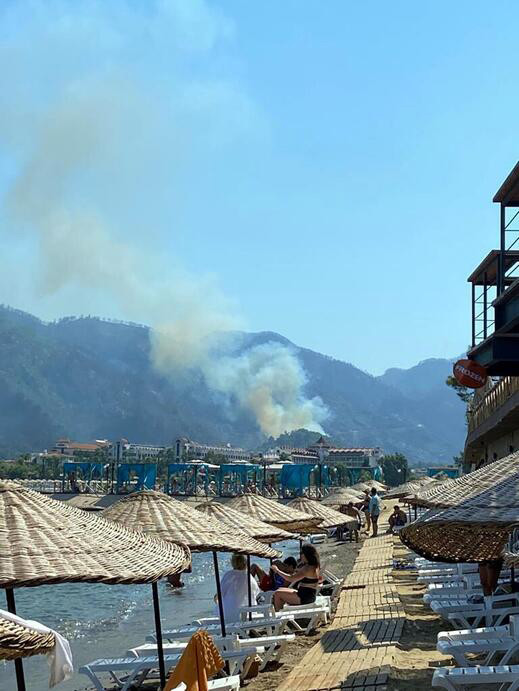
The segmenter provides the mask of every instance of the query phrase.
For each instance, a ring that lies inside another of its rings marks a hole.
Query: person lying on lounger
[[[293,574],[289,574],[281,569],[277,566],[273,565],[272,570],[276,573],[280,574],[287,582],[297,587],[282,587],[277,589],[274,593],[272,602],[275,610],[279,611],[285,603],[290,605],[309,604],[315,602],[318,590],[320,586],[320,562],[319,555],[315,547],[309,544],[304,544],[301,549],[301,560],[300,564]]]

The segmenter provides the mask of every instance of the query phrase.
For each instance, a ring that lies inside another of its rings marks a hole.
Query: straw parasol
[[[321,521],[315,516],[313,516],[259,495],[244,495],[232,499],[227,505],[231,508],[257,519],[292,532],[296,532],[309,533],[315,531]]]
[[[190,506],[163,493],[151,490],[144,490],[129,495],[103,511],[103,515],[110,520],[120,523],[133,530],[140,530],[167,540],[176,541],[180,540],[189,546],[192,551],[199,552],[212,551],[213,557],[222,637],[226,634],[217,552],[238,552],[246,555],[250,565],[250,554],[268,558],[281,556],[279,552],[249,536],[203,514]],[[249,584],[249,603],[251,602],[250,583]]]
[[[363,496],[356,493],[353,491],[346,490],[334,493],[329,495],[321,501],[321,504],[328,506],[339,506],[351,502],[355,504],[360,502],[363,500]]]
[[[319,527],[325,529],[331,528],[351,523],[352,525],[357,523],[355,519],[331,508],[323,505],[319,502],[305,497],[300,497],[289,502],[288,506],[321,519],[323,519]]]
[[[413,493],[417,492],[423,488],[424,484],[421,480],[412,480],[392,488],[385,494],[385,499],[396,499],[401,498]]]
[[[46,584],[78,582],[97,582],[111,584],[151,583],[153,595],[157,634],[160,633],[157,582],[160,578],[180,572],[188,566],[191,560],[189,549],[183,545],[169,544],[123,528],[107,521],[98,515],[86,512],[27,489],[18,483],[0,479],[0,587],[5,588],[8,610],[16,614],[13,588]],[[21,659],[15,661],[19,689],[25,689]],[[166,677],[161,659],[161,679]]]
[[[289,539],[293,539],[294,535],[291,533],[263,522],[229,507],[228,505],[213,501],[198,505],[195,509],[208,516],[221,522],[234,531],[238,530],[262,542],[270,543]]]
[[[196,552],[211,551],[235,552],[269,558],[279,556],[279,552],[253,538],[244,531],[240,531],[210,517],[204,515],[186,503],[175,499],[163,493],[152,490],[144,490],[129,495],[102,511],[103,517],[121,524],[132,530],[139,530],[167,541],[182,542]]]
[[[371,486],[365,482],[359,482],[351,486],[351,489],[359,490],[364,492],[364,491],[372,489],[371,488]]]
[[[0,614],[0,660],[14,660],[18,658],[27,657],[40,654],[46,654],[51,653],[55,645],[55,638],[53,632],[41,633],[35,630],[4,618]]]
[[[370,480],[365,483],[366,484],[372,488],[376,488],[377,492],[379,492],[384,493],[388,491],[388,486],[387,486],[380,482],[376,480]]]
[[[435,500],[449,505],[439,508],[431,509],[399,533],[403,542],[417,552],[431,559],[452,562],[478,562],[502,558],[511,530],[519,525],[519,453],[515,453],[460,478],[444,483],[441,489],[442,497]]]

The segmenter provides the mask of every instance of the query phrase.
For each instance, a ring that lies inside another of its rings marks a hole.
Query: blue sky
[[[3,208],[0,236],[8,262],[0,278],[3,301],[47,318],[76,313],[92,313],[147,321],[147,310],[119,297],[104,273],[78,282],[85,269],[80,263],[61,280],[67,256],[57,256],[55,237],[50,258],[37,228],[41,199],[34,197],[32,219],[13,211],[13,194],[24,206],[27,180],[45,180],[44,198],[56,198],[60,211],[85,207],[102,220],[110,237],[146,257],[147,286],[154,285],[153,266],[189,275],[190,281],[218,294],[245,329],[278,331],[297,343],[350,362],[375,374],[391,366],[407,367],[426,357],[452,357],[464,351],[470,338],[468,274],[498,241],[498,210],[490,199],[517,160],[517,24],[519,8],[515,2],[358,3],[337,1],[187,2],[50,2],[5,3],[0,32],[0,53],[12,68],[0,77],[3,113],[0,117],[0,189]],[[71,140],[78,151],[72,174],[64,163]],[[55,158],[64,131],[60,164],[47,165],[50,140]],[[84,123],[68,113],[69,98],[79,104]],[[103,244],[111,266],[118,266],[115,245]],[[86,235],[79,225],[71,230],[73,240]],[[85,263],[97,251],[85,246]],[[49,123],[59,123],[49,140]],[[62,178],[46,186],[52,174]]]

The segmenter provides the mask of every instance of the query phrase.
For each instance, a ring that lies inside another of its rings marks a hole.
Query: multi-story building
[[[63,455],[72,456],[79,454],[93,454],[100,451],[108,452],[112,444],[107,440],[96,440],[88,443],[72,441],[67,438],[59,438],[51,452],[51,453]]]
[[[131,443],[125,438],[111,444],[111,454],[114,459],[118,461],[134,462],[136,463],[148,460],[156,459],[161,452],[167,447],[158,445]]]
[[[491,250],[469,277],[472,295],[472,338],[467,357],[484,368],[488,378],[484,387],[477,389],[468,411],[468,430],[464,454],[464,472],[476,469],[486,463],[503,457],[519,449],[519,251],[517,243],[519,238],[519,163],[517,163],[495,195],[493,201],[499,204],[500,215],[499,226],[499,248]]]
[[[253,454],[239,447],[234,447],[229,444],[221,445],[212,445],[196,442],[186,437],[183,437],[176,440],[175,445],[175,458],[177,462],[182,462],[186,460],[197,459],[204,460],[208,454],[212,454],[223,457],[229,462],[243,461],[249,462],[253,459]]]

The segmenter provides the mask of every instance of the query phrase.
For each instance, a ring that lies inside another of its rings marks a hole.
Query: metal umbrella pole
[[[250,609],[252,607],[252,603],[251,580],[251,571],[250,558],[250,554],[247,554],[247,579],[248,601],[248,605]],[[252,613],[253,612],[249,611],[249,621],[253,620],[252,619]]]
[[[157,653],[159,664],[160,690],[164,688],[166,684],[166,679],[164,655],[162,635],[160,613],[158,590],[157,582],[152,582],[152,588],[153,602],[155,625],[157,645]]]
[[[26,691],[26,688],[24,676],[23,663],[21,658],[14,659],[17,684],[18,691]],[[6,592],[6,596],[7,608],[10,613],[16,615],[16,610],[14,592],[13,588],[7,588],[5,592]]]
[[[215,576],[217,591],[218,604],[220,621],[221,631],[222,637],[226,637],[225,621],[223,605],[219,572],[218,559],[216,551],[213,551],[213,557]]]

